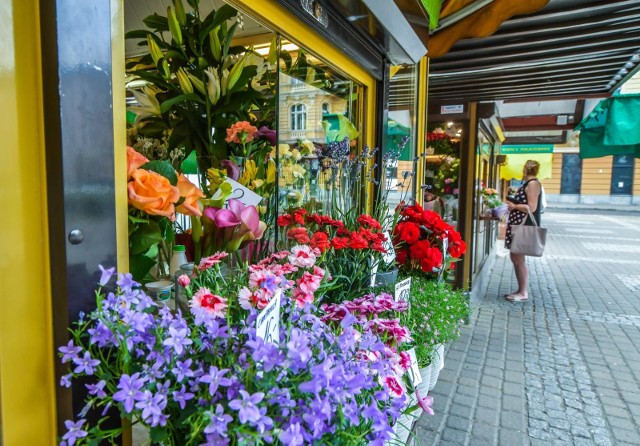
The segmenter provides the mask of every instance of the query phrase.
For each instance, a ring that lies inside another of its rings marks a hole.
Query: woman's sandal
[[[516,293],[505,296],[505,299],[511,302],[523,302],[528,301],[528,297],[526,297],[520,294],[514,294]]]

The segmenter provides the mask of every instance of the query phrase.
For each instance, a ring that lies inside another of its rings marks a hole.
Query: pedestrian
[[[434,189],[433,185],[428,184],[423,186],[424,192],[423,209],[427,210],[431,210],[437,213],[442,216],[444,216],[446,206],[445,201],[434,193]]]
[[[505,247],[510,248],[512,237],[512,226],[522,224],[523,220],[527,226],[534,224],[529,215],[529,209],[533,215],[538,225],[540,225],[541,203],[541,192],[542,186],[537,177],[539,171],[540,165],[536,160],[528,160],[525,164],[523,170],[523,184],[517,191],[514,196],[508,197],[508,205],[509,214],[505,242]],[[518,290],[503,297],[512,302],[520,302],[528,300],[528,271],[526,263],[525,255],[510,253],[510,258],[513,263],[518,284]]]

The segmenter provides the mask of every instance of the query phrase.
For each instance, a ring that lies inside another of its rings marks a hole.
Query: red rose
[[[349,242],[349,238],[338,237],[334,237],[331,241],[330,243],[332,247],[333,247],[337,250],[347,248]]]
[[[395,232],[401,241],[409,245],[416,243],[420,237],[420,230],[419,226],[415,223],[411,222],[404,222],[397,225]]]
[[[351,233],[351,238],[349,241],[349,247],[353,249],[364,249],[369,247],[369,244],[365,237],[364,237],[356,232]]]
[[[460,258],[466,251],[466,244],[464,241],[460,240],[448,246],[448,252],[452,257],[456,258]]]
[[[323,252],[330,248],[330,244],[328,239],[328,235],[323,232],[319,231],[314,233],[311,239],[311,247],[316,248]]]
[[[281,227],[286,227],[292,224],[293,220],[292,216],[288,214],[283,214],[277,218],[277,225]]]
[[[308,237],[307,228],[292,228],[287,231],[287,238],[294,240],[298,243],[303,244],[307,244],[310,242],[310,238]]]
[[[419,260],[423,260],[428,254],[428,250],[431,249],[431,245],[428,240],[421,240],[409,247],[409,254],[412,259]]]
[[[420,261],[422,271],[429,273],[433,273],[435,269],[442,267],[442,253],[436,248],[428,248],[424,254],[424,257]]]

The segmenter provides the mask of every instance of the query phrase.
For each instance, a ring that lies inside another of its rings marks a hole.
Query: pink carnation
[[[179,276],[177,280],[179,285],[186,288],[190,283],[190,278],[185,274],[183,274]]]
[[[291,253],[288,257],[290,263],[295,266],[307,268],[310,268],[315,265],[316,257],[320,254],[318,250],[310,248],[309,246],[303,245],[297,245],[292,248]]]
[[[320,285],[322,280],[322,276],[317,276],[306,271],[301,278],[297,282],[298,285],[301,291],[308,294],[312,294],[318,289]]]
[[[398,378],[394,376],[386,376],[384,377],[380,377],[380,382],[387,390],[391,396],[397,397],[401,397],[405,392],[404,387]]]
[[[411,358],[409,354],[405,351],[399,353],[399,362],[401,366],[405,371],[409,369],[411,366]]]
[[[239,292],[238,300],[240,305],[243,309],[248,310],[252,308],[262,309],[266,307],[270,299],[264,291],[260,290],[253,292],[244,286]]]
[[[293,292],[293,298],[299,308],[304,308],[308,304],[313,303],[314,299],[314,295],[311,293],[306,293],[299,288],[295,288]]]
[[[207,288],[203,287],[198,290],[193,297],[190,304],[192,310],[201,309],[213,317],[218,317],[223,318],[225,315],[227,306],[227,299],[221,296],[215,295]]]
[[[224,252],[216,252],[211,256],[201,259],[198,269],[201,271],[211,268],[214,264],[219,264],[222,259],[228,256],[228,253]]]

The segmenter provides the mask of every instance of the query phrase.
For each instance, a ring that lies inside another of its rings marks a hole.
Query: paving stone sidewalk
[[[544,258],[529,258],[530,282],[530,300],[524,303],[508,303],[502,296],[518,288],[507,251],[500,247],[485,291],[474,308],[470,324],[462,329],[462,336],[448,348],[441,377],[433,391],[435,416],[423,415],[416,425],[416,441],[421,445],[640,445],[640,215],[613,215],[597,210],[590,214],[553,210],[545,213],[542,224],[550,229]]]

